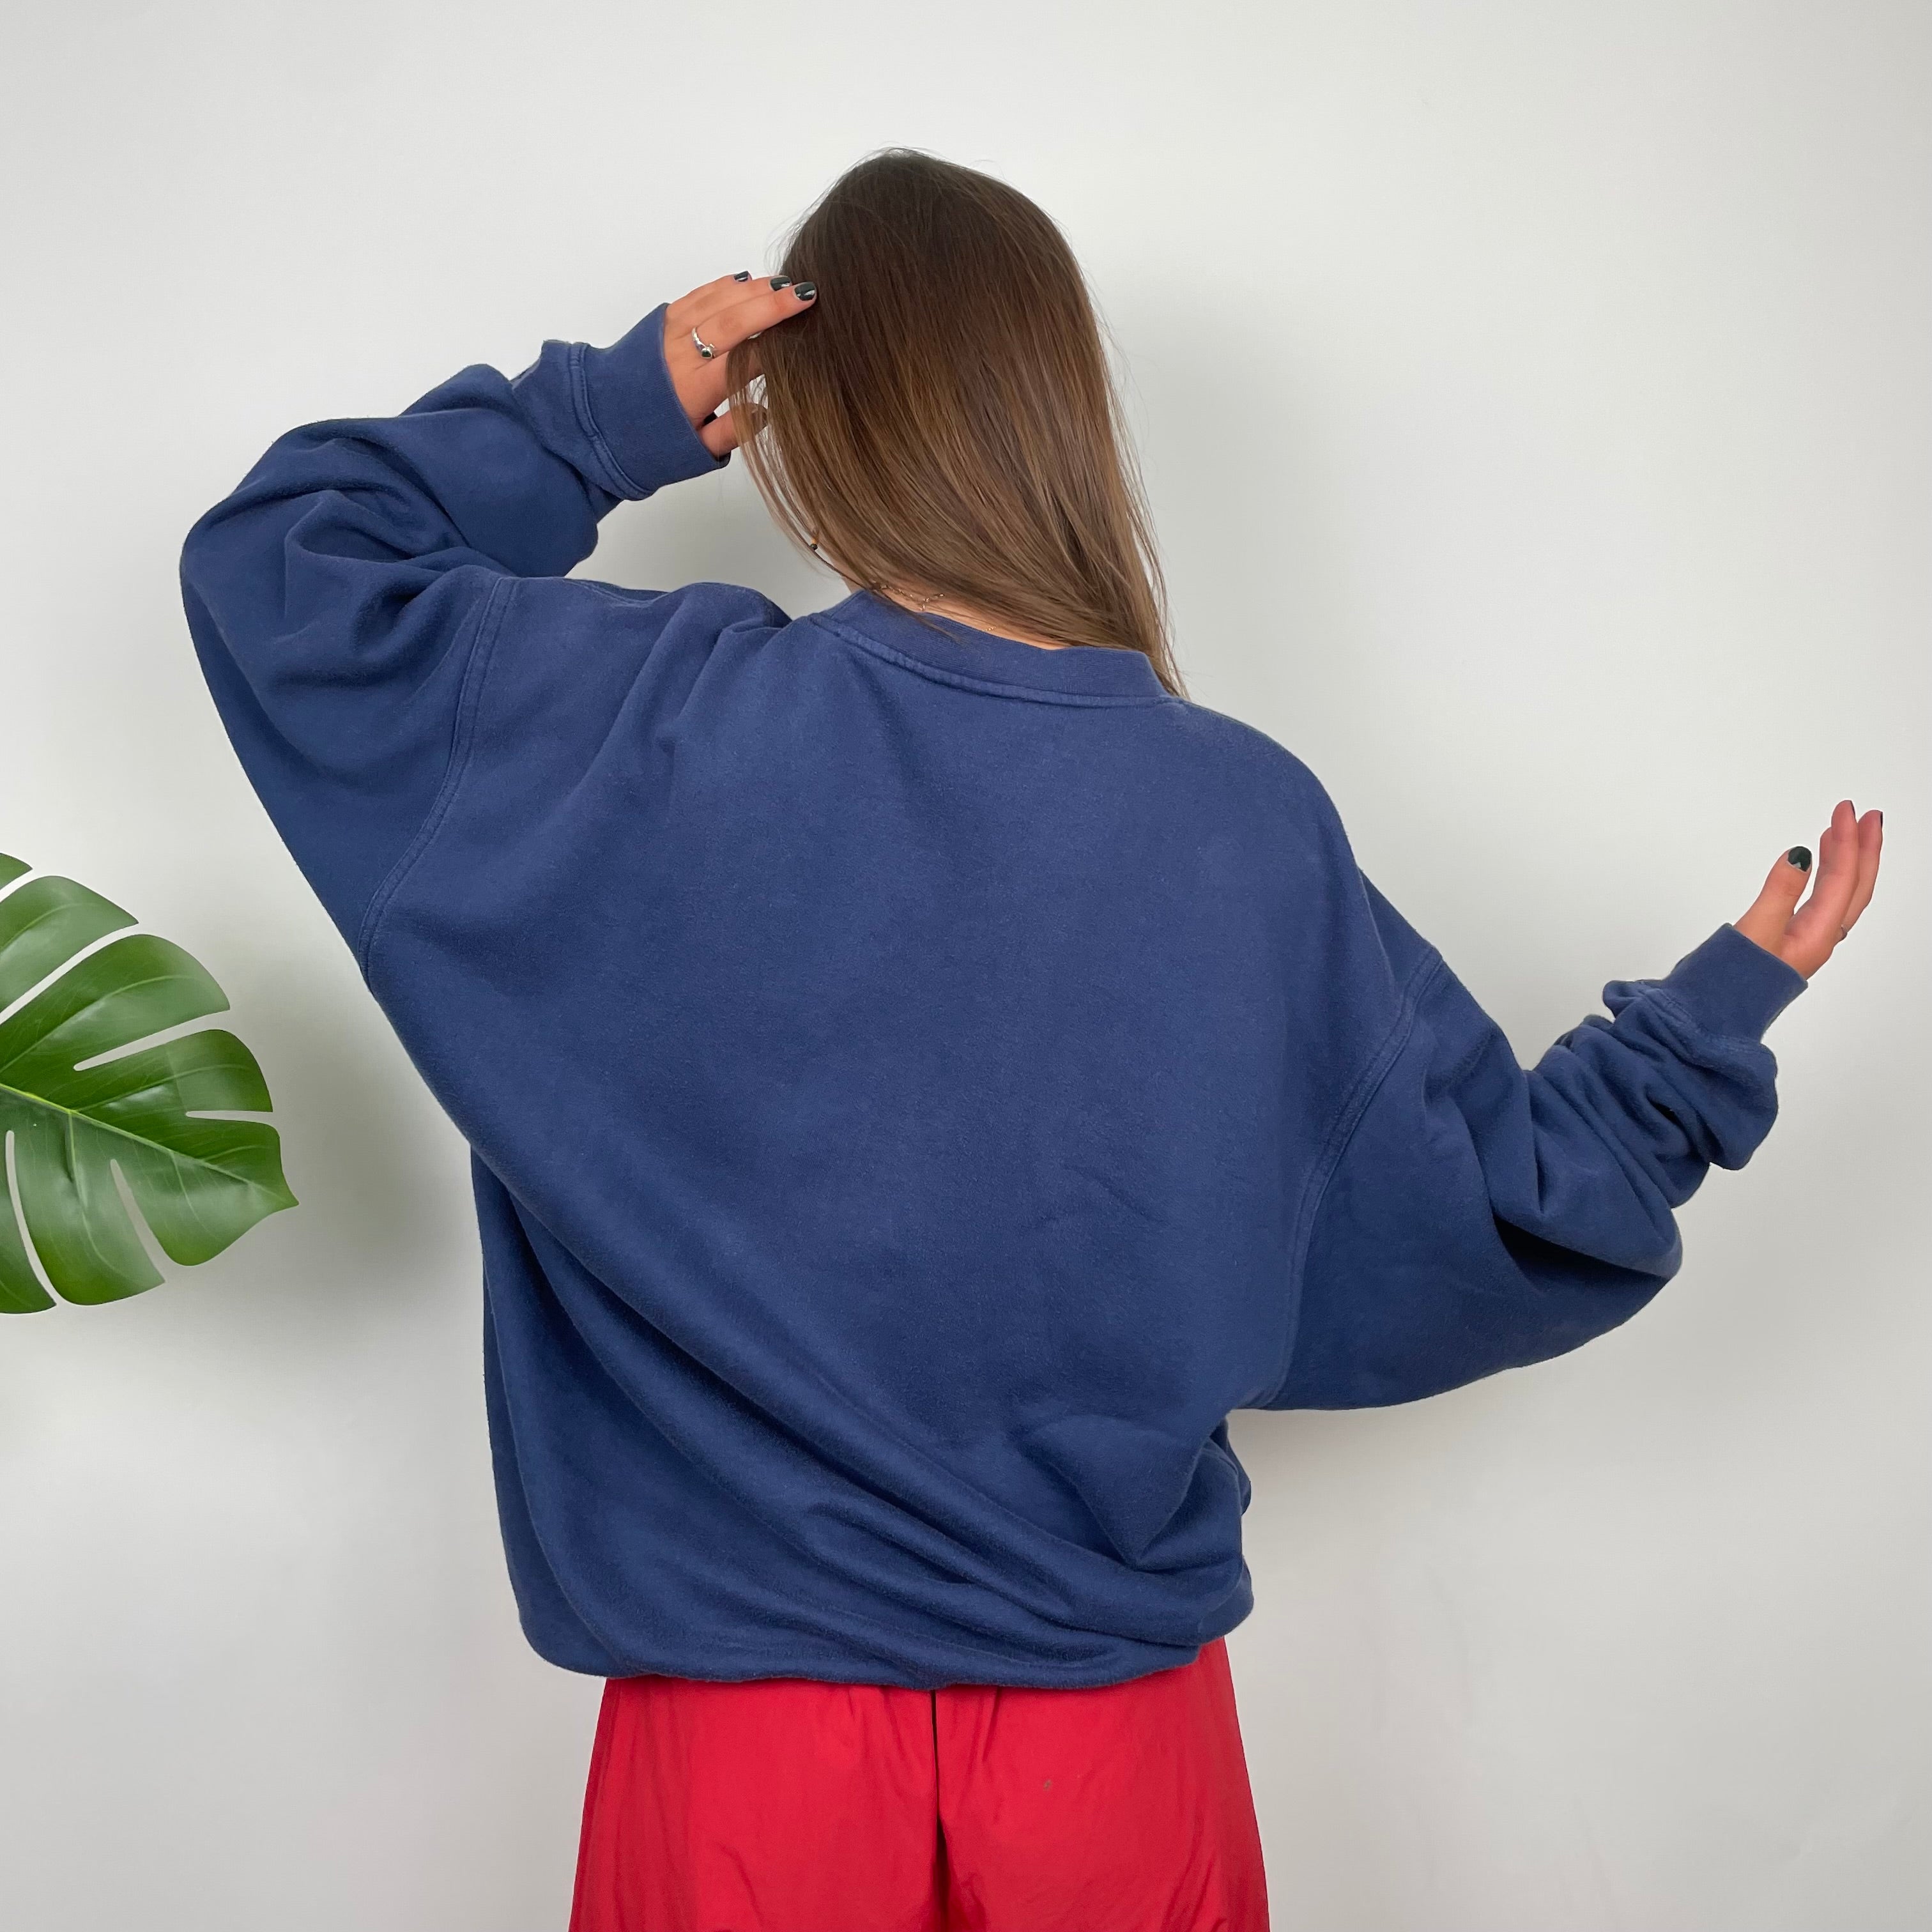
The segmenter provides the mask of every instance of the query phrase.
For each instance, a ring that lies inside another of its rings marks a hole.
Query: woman
[[[1673,1214],[1712,1165],[1742,1166],[1772,1123],[1774,1064],[1761,1038],[1870,897],[1880,820],[1836,808],[1808,902],[1803,848],[1780,856],[1754,904],[1656,980],[1622,981],[1528,1073],[1442,959],[1361,874],[1321,784],[1270,739],[1184,700],[1163,633],[1156,570],[1081,274],[1052,224],[1012,189],[920,154],[888,152],[842,178],[800,227],[777,277],[727,276],[656,310],[609,350],[551,342],[518,378],[469,368],[394,419],[325,422],[285,436],[188,540],[184,595],[206,677],[248,772],[426,1078],[471,1144],[486,1278],[485,1383],[507,1558],[525,1630],[545,1658],[608,1679],[589,1787],[574,1922],[579,1932],[994,1927],[1006,1932],[1251,1932],[1266,1922],[1260,1856],[1222,1640],[1250,1608],[1232,1410],[1402,1402],[1574,1348],[1634,1315],[1679,1264]],[[842,573],[851,595],[795,621],[754,591],[714,583],[647,593],[568,578],[615,503],[717,468],[740,446],[782,524]]]

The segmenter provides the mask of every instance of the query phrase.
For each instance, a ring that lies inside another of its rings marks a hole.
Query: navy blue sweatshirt
[[[502,1531],[524,1628],[543,1656],[588,1673],[1054,1685],[1102,1684],[1185,1662],[1251,1607],[1240,1532],[1250,1485],[1228,1444],[1232,1410],[1396,1404],[1569,1350],[1630,1318],[1680,1264],[1674,1213],[1714,1164],[1741,1166],[1773,1121],[1774,1062],[1761,1036],[1803,978],[1726,925],[1657,980],[1621,981],[1528,1072],[1444,962],[1363,875],[1322,785],[1264,734],[1167,694],[1132,650],[1036,648],[860,595],[794,620],[754,590],[709,582],[656,593],[570,578],[613,506],[716,467],[679,407],[662,360],[661,309],[608,350],[554,342],[516,379],[472,366],[394,418],[325,422],[285,435],[187,540],[185,604],[206,676],[247,773],[425,1080],[471,1145],[485,1287],[484,1376]]]

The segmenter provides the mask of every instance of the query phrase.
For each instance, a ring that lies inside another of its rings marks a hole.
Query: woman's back
[[[820,1677],[880,1668],[898,1681],[1106,1682],[1181,1660],[1248,1609],[1238,1529],[1244,1486],[1221,1425],[1281,1378],[1298,1206],[1346,1094],[1389,1021],[1372,996],[1389,978],[1337,826],[1312,778],[1268,740],[1166,694],[1138,652],[1042,650],[919,618],[865,595],[798,624],[722,586],[633,600],[572,581],[520,588],[499,625],[448,805],[371,935],[370,980],[477,1154],[510,1476],[538,1520],[523,1556],[525,1606],[541,1648],[584,1669],[724,1675],[746,1660]]]
[[[518,380],[470,369],[400,416],[292,431],[189,538],[183,575],[197,647],[243,761],[429,1082],[473,1147],[488,1288],[489,1393],[506,1544],[527,1630],[545,1656],[592,1672],[1063,1684],[1110,1682],[1184,1660],[1249,1607],[1227,1414],[1242,1405],[1398,1401],[1573,1346],[1630,1314],[1677,1265],[1672,1209],[1716,1160],[1741,1162],[1772,1118],[1772,1062],[1756,1038],[1803,980],[1727,926],[1659,988],[1611,988],[1618,1022],[1587,1022],[1526,1078],[1498,1030],[1358,871],[1319,784],[1270,740],[1171,695],[1141,652],[1043,649],[922,616],[868,592],[793,624],[755,592],[710,584],[653,596],[567,578],[612,501],[710,466],[666,376],[661,310],[608,351],[554,344]]]

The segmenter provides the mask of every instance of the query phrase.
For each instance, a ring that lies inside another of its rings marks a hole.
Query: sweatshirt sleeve
[[[309,880],[352,945],[377,891],[427,825],[451,764],[474,664],[517,580],[565,574],[592,550],[598,520],[617,502],[719,467],[679,405],[663,356],[662,306],[608,349],[554,340],[514,380],[482,364],[466,368],[393,418],[327,421],[296,430],[277,440],[233,494],[199,520],[185,542],[181,573],[188,624],[211,692],[245,771]]]
[[[1312,1214],[1284,1378],[1264,1407],[1331,1408],[1402,1403],[1569,1351],[1628,1319],[1677,1271],[1682,1255],[1673,1211],[1694,1194],[1710,1166],[1742,1167],[1776,1116],[1775,1060],[1761,1036],[1807,982],[1794,968],[1725,924],[1658,980],[1612,980],[1603,994],[1610,1017],[1588,1016],[1528,1070],[1442,960],[1364,880],[1396,1015],[1337,1120],[1333,1158]]]

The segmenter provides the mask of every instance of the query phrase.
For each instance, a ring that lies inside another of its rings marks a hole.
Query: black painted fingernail
[[[790,285],[790,278],[784,276],[776,276],[770,278],[770,286],[776,290]]]
[[[1883,816],[1882,810],[1876,810],[1874,814],[1882,828],[1883,823]]]
[[[740,283],[746,282],[750,279],[750,271],[742,271],[736,272],[732,278],[734,281]]]
[[[794,290],[794,295],[800,300],[810,300],[816,296],[815,284],[807,281],[796,284]]]
[[[1809,872],[1812,862],[1812,856],[1809,849],[1801,844],[1790,848],[1786,855],[1788,862],[1804,872]]]

